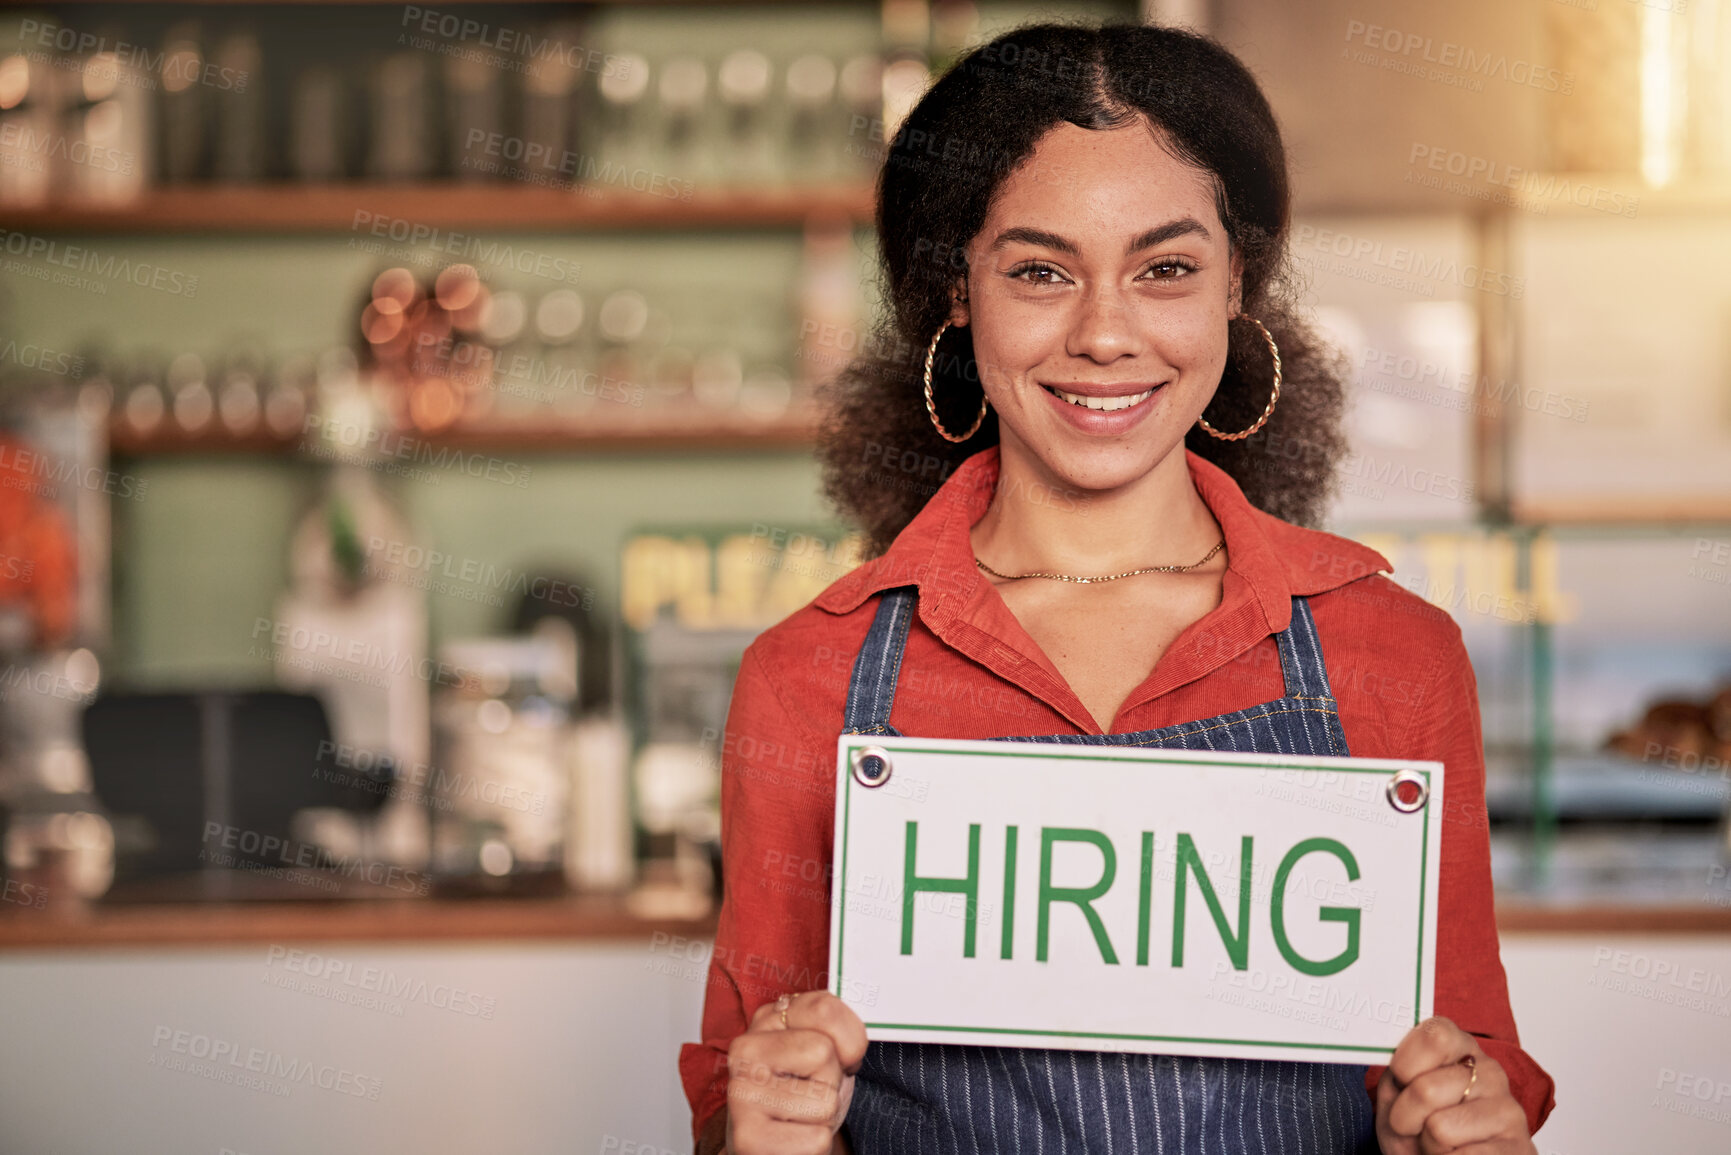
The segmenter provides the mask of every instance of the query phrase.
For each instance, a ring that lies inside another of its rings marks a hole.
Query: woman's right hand
[[[854,1089],[854,1078],[869,1045],[861,1018],[838,997],[822,989],[793,995],[784,1026],[776,1001],[759,1006],[745,1032],[735,1037],[729,1048],[727,1151],[736,1155],[828,1155],[836,1147],[836,1135],[848,1113]]]

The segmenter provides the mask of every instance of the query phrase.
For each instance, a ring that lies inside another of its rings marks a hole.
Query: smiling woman
[[[994,359],[979,354],[991,334],[956,307],[959,279],[977,280],[985,269],[1017,282],[1016,311],[993,331],[1038,315],[1055,316],[1052,299],[1099,299],[1160,322],[1173,335],[1164,353],[1204,359],[1188,367],[1189,400],[1201,399],[1207,422],[1225,433],[1250,429],[1268,407],[1274,370],[1268,333],[1277,347],[1286,393],[1255,441],[1217,439],[1193,427],[1185,446],[1227,471],[1255,506],[1297,524],[1315,524],[1324,509],[1345,443],[1339,429],[1346,368],[1297,314],[1287,261],[1289,202],[1285,155],[1275,118],[1255,81],[1236,59],[1206,39],[1167,29],[1093,29],[1045,24],[1017,29],[962,60],[929,91],[896,132],[881,173],[877,225],[889,308],[874,348],[842,374],[822,449],[828,495],[866,527],[872,552],[881,552],[933,492],[928,477],[889,477],[884,446],[954,465],[1003,438],[1003,412],[991,413]],[[1082,384],[1059,371],[1038,381],[1105,409],[1136,401],[1121,369],[1103,371]],[[937,334],[933,387],[938,418],[950,431],[964,431],[989,400],[977,434],[958,444],[943,437],[921,406],[919,364]],[[1111,232],[1118,277],[1108,284],[1076,267],[1080,245],[1105,243]],[[1051,225],[1059,206],[1083,223],[1073,236]],[[1011,364],[1026,341],[997,366],[999,379],[1032,366]],[[1003,206],[1016,195],[1023,215],[1009,220]],[[1111,188],[1096,183],[1102,166],[1115,178]]]
[[[843,373],[822,450],[829,495],[865,528],[874,556],[752,644],[739,667],[724,745],[721,794],[724,896],[700,1042],[679,1056],[700,1150],[741,1152],[1147,1151],[1525,1155],[1553,1100],[1551,1080],[1519,1046],[1493,924],[1476,681],[1454,621],[1384,576],[1388,561],[1361,544],[1302,526],[1320,517],[1340,451],[1341,373],[1296,314],[1284,274],[1289,207],[1284,152],[1270,107],[1241,63],[1208,39],[1168,28],[1036,26],[1016,30],[962,58],[908,114],[882,169],[878,222],[891,311],[878,349]],[[823,990],[832,896],[771,889],[770,861],[834,862],[836,738],[856,734],[1436,761],[1462,814],[1441,821],[1434,955],[1436,1018],[1411,1020],[1385,1065],[868,1040],[869,992]],[[745,738],[795,752],[810,775],[781,776],[743,752]],[[1405,680],[1418,690],[1399,707],[1364,688]]]

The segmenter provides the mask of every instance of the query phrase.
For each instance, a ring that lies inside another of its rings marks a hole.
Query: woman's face
[[[986,393],[998,414],[1005,453],[1021,451],[1042,463],[1057,482],[1084,490],[1110,490],[1139,480],[1175,449],[1211,399],[1225,367],[1229,318],[1237,313],[1239,270],[1215,207],[1211,178],[1165,151],[1143,121],[1120,129],[1095,131],[1064,123],[1042,137],[1030,158],[1001,184],[984,225],[969,244],[966,301],[956,304],[951,321],[969,326]]]

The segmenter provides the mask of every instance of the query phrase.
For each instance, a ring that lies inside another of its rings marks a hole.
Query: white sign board
[[[1376,1064],[1385,1061],[1408,1030],[1432,1012],[1443,779],[1441,763],[1032,743],[843,735],[839,741],[829,987],[859,1014],[871,1039]]]

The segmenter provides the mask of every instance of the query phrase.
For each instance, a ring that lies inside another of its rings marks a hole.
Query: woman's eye
[[[1063,280],[1062,274],[1053,266],[1037,263],[1032,263],[1013,267],[1008,274],[1012,279],[1020,279],[1033,284],[1056,284]]]
[[[1181,258],[1162,258],[1151,265],[1146,273],[1154,279],[1173,280],[1180,279],[1196,271],[1196,266],[1190,262]]]

